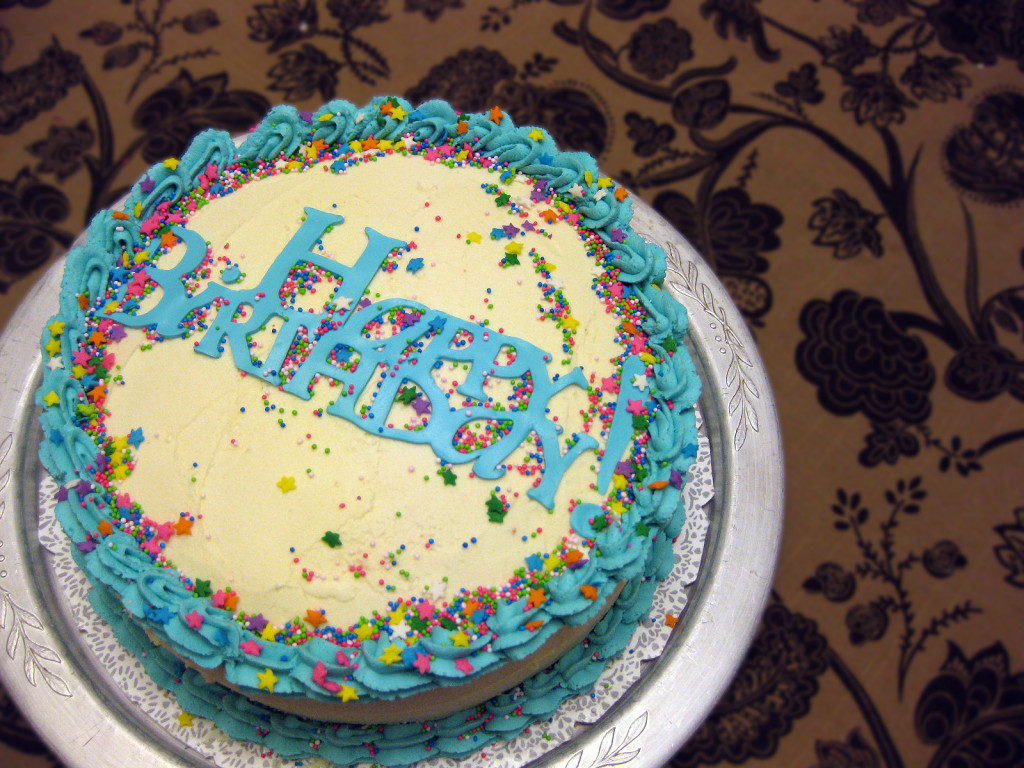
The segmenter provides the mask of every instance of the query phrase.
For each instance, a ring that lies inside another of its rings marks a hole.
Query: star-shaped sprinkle
[[[95,549],[96,545],[95,541],[91,539],[87,539],[83,541],[76,544],[78,551],[84,554],[91,552]]]
[[[402,120],[409,114],[401,105],[397,105],[392,108],[390,115],[394,120]]]
[[[466,235],[465,239],[467,243],[481,243],[481,235],[476,232],[470,232]]]
[[[516,253],[507,250],[503,259],[504,264],[508,266],[515,266],[520,264],[519,258]]]
[[[424,264],[424,260],[419,257],[414,257],[408,262],[406,267],[406,271],[416,274],[419,270],[423,268]]]
[[[142,193],[147,195],[153,191],[155,187],[155,184],[151,178],[147,175],[141,179],[139,183],[139,188]]]
[[[581,594],[586,598],[590,600],[596,600],[598,596],[598,591],[594,585],[586,584],[582,586],[581,585],[580,590]]]
[[[137,427],[131,430],[127,438],[126,442],[130,444],[137,449],[141,445],[145,438],[144,437],[142,428]]]
[[[193,521],[187,518],[179,518],[177,522],[172,526],[176,535],[191,535],[191,530],[193,523]]]
[[[346,684],[342,684],[337,696],[344,702],[356,700],[359,698],[355,688]]]
[[[610,394],[617,394],[619,391],[619,383],[612,377],[603,377],[601,381],[601,389]]]
[[[422,416],[431,412],[431,405],[428,399],[419,395],[415,400],[413,400],[411,405],[418,415]]]
[[[528,132],[527,136],[531,139],[535,141],[540,141],[544,138],[544,134],[539,128],[534,128]]]
[[[249,655],[257,656],[261,655],[262,647],[259,643],[252,639],[248,639],[240,643],[239,646],[240,650]]]
[[[295,478],[291,476],[282,476],[276,485],[284,493],[295,490],[296,488]]]
[[[273,693],[274,687],[279,680],[270,668],[266,668],[264,672],[256,674],[259,680],[258,689],[265,689],[272,693]]]
[[[628,402],[626,410],[631,414],[635,416],[642,415],[645,413],[645,407],[642,400],[638,400],[628,399]]]
[[[562,327],[567,329],[571,331],[575,331],[579,325],[579,321],[574,318],[570,315],[565,315],[562,319]]]
[[[414,387],[403,387],[399,392],[396,399],[403,404],[408,405],[420,395]]]
[[[319,627],[327,621],[324,615],[321,611],[313,609],[308,609],[306,612],[305,619],[306,623],[310,624],[315,628]]]
[[[168,169],[173,171],[177,168],[179,164],[179,160],[175,158],[168,158],[164,160],[163,165]]]
[[[469,637],[465,632],[461,631],[449,636],[453,643],[453,647],[469,647]]]
[[[467,658],[460,658],[455,661],[455,665],[458,670],[462,672],[466,675],[468,675],[474,671],[474,668]]]
[[[642,391],[648,388],[649,382],[645,374],[638,374],[633,377],[632,382],[635,388]]]
[[[487,512],[488,518],[491,522],[502,523],[507,512],[500,500],[492,490],[490,497],[485,504]]]
[[[178,715],[177,720],[179,726],[184,727],[191,727],[193,724],[193,716],[185,711],[183,711]]]
[[[456,484],[457,477],[448,465],[438,470],[437,474],[442,477],[445,485],[455,486]]]
[[[532,588],[530,592],[527,603],[528,606],[534,608],[541,606],[547,601],[547,595],[544,589],[540,588]]]
[[[269,622],[260,633],[261,640],[262,639],[269,642],[275,642],[278,631],[277,628]]]
[[[390,666],[390,665],[401,661],[402,659],[401,651],[397,645],[392,644],[387,647],[379,658],[379,660]]]
[[[201,628],[204,622],[204,618],[198,611],[194,610],[185,616],[185,620],[189,627],[194,630],[197,630]]]
[[[166,248],[172,248],[177,244],[178,240],[177,236],[170,232],[166,232],[161,235],[161,247]]]
[[[490,109],[489,114],[489,120],[495,123],[500,123],[503,117],[503,114],[499,106],[495,106]]]
[[[337,547],[342,546],[342,542],[338,533],[332,531],[328,531],[322,536],[321,540],[333,549]]]
[[[54,406],[60,403],[60,399],[58,395],[57,395],[55,391],[51,390],[43,397],[43,402],[48,406]]]
[[[428,655],[421,652],[417,652],[415,660],[413,664],[421,675],[429,672],[431,667],[430,658]]]

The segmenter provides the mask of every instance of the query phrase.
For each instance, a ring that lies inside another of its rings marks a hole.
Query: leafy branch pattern
[[[724,383],[726,388],[724,395],[730,415],[740,411],[733,436],[733,446],[737,451],[744,445],[748,431],[758,432],[759,422],[755,401],[759,400],[760,392],[748,372],[753,369],[753,363],[742,343],[731,326],[723,307],[716,299],[714,293],[707,284],[700,279],[699,270],[694,262],[681,260],[677,248],[669,244],[669,263],[686,264],[683,272],[670,267],[667,271],[669,277],[668,282],[698,304],[706,315],[712,319],[711,329],[716,331],[715,341],[725,345],[720,351],[730,356]]]
[[[965,621],[982,610],[967,600],[941,612],[919,628],[914,624],[917,618],[906,579],[907,574],[920,563],[929,576],[938,579],[948,578],[968,564],[966,558],[953,541],[941,540],[921,552],[897,552],[895,532],[903,515],[918,515],[927,493],[921,486],[921,477],[915,477],[909,481],[899,480],[894,489],[886,490],[884,496],[888,509],[878,522],[879,537],[871,538],[866,529],[873,514],[862,502],[861,494],[838,489],[836,501],[831,507],[834,528],[841,532],[852,532],[861,555],[853,570],[856,580],[879,582],[886,591],[865,603],[858,603],[850,608],[845,619],[851,643],[858,645],[879,640],[885,635],[891,614],[901,621],[897,683],[898,693],[902,699],[906,677],[915,658],[924,648],[927,641],[938,636],[951,625]],[[855,578],[840,565],[826,562],[804,584],[804,589],[813,593],[820,593],[834,603],[851,599],[856,588]]]
[[[579,751],[573,755],[565,765],[565,768],[605,768],[609,766],[625,764],[630,762],[640,754],[641,750],[639,746],[632,749],[628,749],[643,734],[648,722],[648,713],[644,712],[633,720],[627,728],[622,742],[615,746],[616,728],[612,727],[603,736],[598,746],[596,754],[590,762],[584,763],[584,750]]]

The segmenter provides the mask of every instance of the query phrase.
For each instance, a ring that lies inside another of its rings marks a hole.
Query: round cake
[[[665,254],[632,231],[629,193],[599,171],[590,155],[560,151],[544,128],[518,126],[498,108],[470,115],[437,100],[416,107],[393,96],[360,107],[334,100],[312,113],[276,106],[240,144],[221,131],[200,133],[184,154],[149,169],[118,209],[100,212],[67,262],[58,312],[43,332],[42,461],[59,485],[57,515],[90,582],[92,603],[158,682],[176,693],[183,709],[211,718],[232,736],[261,742],[286,757],[318,755],[343,765],[363,760],[397,765],[436,755],[460,756],[518,732],[593,684],[607,660],[621,652],[673,563],[672,542],[683,522],[682,485],[697,450],[693,408],[700,386],[685,345],[686,311],[661,288]]]

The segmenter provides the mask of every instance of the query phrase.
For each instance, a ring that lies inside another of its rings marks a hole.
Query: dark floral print
[[[978,401],[990,400],[1011,389],[1015,394],[1021,390],[1021,365],[1009,350],[993,344],[978,343],[969,345],[957,351],[946,367],[943,383],[955,394],[966,399]]]
[[[313,35],[317,30],[318,14],[315,0],[306,0],[304,4],[297,0],[276,0],[272,3],[257,4],[252,7],[255,13],[247,18],[251,39],[260,43],[269,43],[268,52],[274,53],[281,49]]]
[[[922,565],[930,575],[936,578],[948,578],[953,575],[955,571],[966,567],[967,559],[956,543],[945,538],[925,550],[922,557]]]
[[[28,147],[29,151],[40,159],[36,169],[37,173],[53,173],[59,180],[63,180],[78,170],[82,162],[84,152],[91,147],[95,139],[94,133],[87,121],[83,119],[76,126],[51,126],[46,139],[32,144]]]
[[[781,97],[798,103],[819,104],[824,98],[824,93],[820,90],[816,66],[810,63],[803,63],[798,70],[789,73],[786,80],[775,84],[774,89],[776,94]]]
[[[299,101],[311,98],[317,93],[326,100],[335,94],[338,82],[337,73],[341,67],[341,63],[330,58],[317,47],[309,43],[303,43],[299,49],[287,51],[280,56],[278,63],[267,72],[272,79],[271,89],[283,92],[285,101]]]
[[[975,198],[988,203],[1000,204],[1024,200],[1024,96],[1016,91],[1004,90],[986,95],[974,108],[970,124],[959,129],[948,139],[943,149],[943,154],[950,180]]]
[[[951,98],[961,99],[964,88],[970,85],[971,81],[966,75],[956,69],[963,61],[957,57],[940,56],[932,57],[918,54],[913,63],[905,70],[900,79],[901,83],[909,87],[911,94],[918,100],[929,100],[942,103]]]
[[[815,753],[818,762],[813,768],[879,768],[882,764],[878,755],[861,733],[859,729],[853,729],[845,741],[829,741],[819,740],[815,742]]]
[[[328,0],[326,4],[328,11],[336,20],[339,28],[343,35],[348,35],[357,28],[384,22],[388,20],[389,16],[383,12],[386,5],[386,0]]]
[[[852,597],[856,589],[856,579],[853,573],[837,563],[827,562],[818,566],[813,576],[807,579],[803,584],[804,589],[810,592],[820,592],[829,602],[844,602]]]
[[[796,363],[803,376],[818,388],[818,400],[829,412],[844,415],[861,412],[875,422],[886,422],[899,419],[911,424],[922,423],[931,412],[930,392],[935,382],[935,372],[928,358],[927,349],[919,339],[901,331],[878,299],[843,290],[835,294],[830,301],[810,301],[801,312],[800,325],[805,337],[797,347]]]
[[[675,138],[676,132],[672,125],[665,123],[659,123],[651,118],[646,118],[635,112],[630,112],[625,115],[625,121],[629,129],[627,133],[628,137],[634,141],[633,150],[635,154],[641,157],[649,157],[655,154],[659,148],[671,142]]]
[[[861,645],[867,642],[877,641],[883,637],[888,627],[889,621],[886,610],[876,603],[856,605],[850,608],[846,615],[845,622],[849,635],[850,642],[854,645]]]
[[[1024,67],[1024,14],[1015,0],[941,0],[927,8],[927,18],[936,31],[941,45],[948,50],[965,56],[974,63],[993,65],[1002,57],[1017,61],[1019,66]]]
[[[635,70],[653,80],[660,80],[678,69],[680,64],[693,58],[693,52],[691,46],[692,38],[688,30],[678,27],[673,19],[665,18],[653,23],[645,24],[638,28],[629,41],[628,58]]]
[[[892,421],[881,423],[872,423],[872,431],[865,437],[865,446],[858,456],[860,462],[867,467],[873,467],[883,463],[893,465],[903,456],[909,457],[916,456],[920,450],[920,443],[916,435],[910,431],[905,423],[897,419]]]
[[[495,89],[494,102],[501,105],[520,124],[531,124],[544,125],[560,145],[569,149],[588,152],[593,155],[599,155],[604,151],[609,127],[607,118],[591,97],[583,91],[569,87],[547,89],[520,81],[510,80],[502,83]]]
[[[969,657],[954,643],[950,641],[946,659],[939,673],[926,686],[919,697],[914,714],[915,731],[921,742],[938,748],[937,755],[944,759],[936,765],[972,768],[1017,768],[1024,763],[1024,672],[1011,672],[1009,655],[1002,643],[997,642]]]
[[[847,29],[834,26],[829,29],[829,36],[821,40],[820,45],[823,52],[823,65],[835,69],[844,75],[850,73],[856,68],[878,53],[878,49],[857,25]]]
[[[713,20],[715,32],[724,39],[728,39],[731,32],[739,41],[746,41],[749,37],[759,58],[766,61],[776,61],[780,53],[769,46],[764,30],[764,21],[758,8],[758,0],[704,0],[699,7],[702,17]]]
[[[763,254],[779,249],[780,241],[776,231],[782,224],[782,214],[773,206],[753,202],[746,191],[736,186],[717,191],[712,198],[706,217],[701,221],[693,203],[682,194],[675,192],[664,192],[655,199],[654,206],[686,237],[692,242],[701,244],[704,255],[713,260],[718,270],[739,273],[760,273],[768,270],[768,261]]]
[[[727,81],[723,79],[714,79],[698,83],[679,92],[673,101],[672,110],[673,118],[680,124],[686,127],[706,130],[713,128],[723,121],[728,113],[731,97],[731,90]]]
[[[902,92],[887,73],[876,72],[848,76],[846,83],[848,87],[841,98],[840,104],[843,110],[853,113],[858,124],[871,124],[878,128],[886,128],[892,124],[899,124],[905,121],[905,109],[918,106]]]
[[[144,100],[136,110],[132,118],[132,125],[140,131],[144,138],[141,149],[143,158],[150,163],[181,155],[193,135],[207,127],[214,126],[233,132],[247,131],[269,107],[269,102],[261,95],[254,92],[241,90],[228,90],[227,75],[212,75],[196,79],[184,68],[176,78]]]
[[[493,94],[499,82],[516,76],[516,68],[499,52],[482,47],[464,49],[433,67],[419,83],[408,90],[405,95],[412,103],[420,103],[431,98],[441,98],[450,102],[455,108],[468,111],[487,109],[492,106]]]
[[[5,290],[12,281],[45,263],[52,253],[55,244],[67,247],[72,239],[56,227],[66,220],[70,212],[70,203],[61,190],[41,181],[27,169],[22,169],[12,181],[0,180],[0,291]]]
[[[908,0],[861,0],[855,4],[857,8],[857,19],[863,23],[881,27],[888,25],[901,16],[907,14]]]
[[[405,0],[404,11],[421,13],[431,22],[435,21],[448,9],[463,8],[463,0]]]
[[[995,554],[1000,564],[1010,572],[1005,577],[1006,582],[1016,587],[1024,589],[1024,507],[1019,507],[1014,510],[1015,522],[995,526],[995,531],[1002,539],[1002,544],[995,546]]]
[[[636,19],[645,14],[664,10],[668,7],[670,0],[598,0],[597,8],[600,13],[611,18],[622,21]]]
[[[814,201],[814,211],[808,223],[809,228],[819,231],[813,243],[833,248],[833,256],[838,259],[848,259],[856,256],[866,249],[878,258],[883,252],[881,236],[876,227],[881,216],[863,209],[859,202],[840,189],[835,189],[832,197],[820,198]]]
[[[52,108],[67,94],[68,90],[81,82],[84,72],[80,58],[75,54],[62,48],[58,43],[53,42],[41,51],[36,61],[8,72],[0,72],[0,134],[10,134],[20,129],[23,124],[32,120],[39,114]]]

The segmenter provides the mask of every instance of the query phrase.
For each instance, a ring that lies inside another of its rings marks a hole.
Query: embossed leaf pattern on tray
[[[31,638],[32,630],[39,631],[43,629],[42,623],[36,615],[19,605],[6,587],[0,586],[0,631],[6,631],[5,648],[6,655],[13,660],[24,653],[23,672],[31,686],[37,686],[40,677],[50,690],[59,695],[68,697],[72,694],[66,682],[51,667],[62,663],[59,654],[44,644]],[[0,444],[0,495],[0,519],[7,509],[6,491],[11,479],[10,461],[14,435],[8,433]],[[0,570],[0,577],[6,576],[6,571]]]
[[[729,322],[724,307],[715,296],[715,290],[702,280],[696,263],[683,259],[676,248],[669,244],[665,244],[668,257],[667,282],[684,296],[698,304],[705,315],[713,319],[720,332],[712,335],[715,341],[725,345],[722,350],[729,358],[724,384],[726,388],[724,394],[729,414],[737,420],[733,436],[733,445],[736,450],[741,449],[745,443],[748,431],[759,432],[759,420],[755,403],[761,396],[756,384],[749,373],[754,367],[743,343]]]
[[[640,752],[640,748],[629,749],[642,733],[646,727],[649,715],[645,712],[639,715],[628,727],[623,741],[616,746],[616,728],[612,727],[605,734],[600,741],[596,755],[591,762],[584,763],[585,752],[582,750],[574,754],[566,764],[565,768],[604,768],[608,766],[625,764],[633,760]]]

